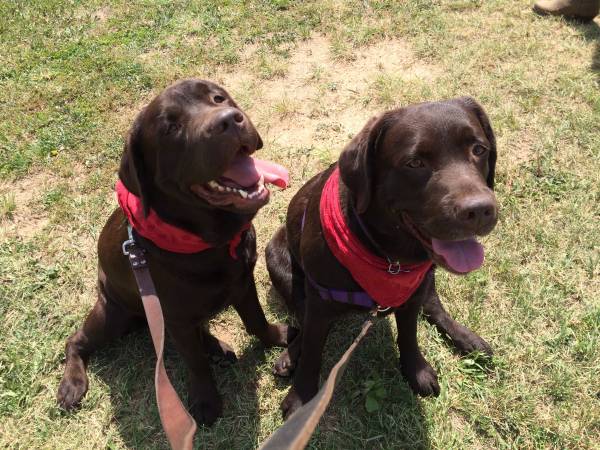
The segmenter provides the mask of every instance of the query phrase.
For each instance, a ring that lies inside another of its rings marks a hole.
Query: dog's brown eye
[[[219,95],[215,95],[213,99],[215,103],[222,103],[226,100],[225,99],[223,96]]]
[[[487,148],[480,145],[476,145],[473,149],[472,151],[475,156],[480,156],[484,155],[487,151]]]
[[[413,168],[421,168],[425,166],[424,162],[422,160],[418,159],[413,159],[406,163],[406,164],[408,167]]]

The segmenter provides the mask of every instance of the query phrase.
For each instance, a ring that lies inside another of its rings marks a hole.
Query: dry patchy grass
[[[438,399],[415,399],[399,374],[393,322],[381,322],[354,357],[340,389],[309,446],[318,448],[594,448],[600,440],[600,395],[599,212],[600,28],[597,21],[586,26],[532,15],[529,2],[504,0],[324,1],[265,0],[249,2],[72,2],[71,1],[3,2],[0,53],[0,264],[0,447],[8,448],[165,448],[152,393],[153,356],[148,336],[132,335],[100,352],[90,363],[90,390],[79,412],[65,415],[55,406],[54,397],[62,367],[64,339],[78,326],[94,300],[95,241],[106,217],[116,205],[112,193],[123,137],[136,112],[167,84],[181,77],[200,76],[221,81],[249,113],[267,144],[261,153],[290,167],[293,187],[275,195],[256,220],[260,250],[284,218],[286,205],[298,186],[330,162],[370,116],[391,107],[461,95],[475,96],[490,114],[499,142],[497,191],[502,210],[500,224],[486,240],[487,262],[482,270],[463,278],[439,275],[440,292],[453,316],[487,338],[497,352],[492,364],[482,366],[477,359],[456,357],[435,330],[421,322],[419,332],[425,354],[440,374],[442,393]],[[241,360],[233,367],[213,369],[225,402],[225,417],[198,435],[199,448],[254,448],[282,423],[278,407],[289,386],[269,373],[278,350],[265,350],[243,331],[238,317],[228,310],[214,319],[210,327],[235,348]],[[351,318],[333,329],[326,352],[325,368],[329,368],[352,338],[361,318]],[[259,295],[270,319],[285,319],[260,258],[256,272]],[[386,405],[371,414],[365,410],[366,380],[386,390]],[[178,387],[183,391],[185,371],[170,346],[167,361]]]

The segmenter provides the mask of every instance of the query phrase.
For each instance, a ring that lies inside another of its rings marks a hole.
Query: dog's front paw
[[[409,359],[401,359],[401,372],[414,393],[424,397],[433,396],[437,397],[440,393],[440,389],[437,378],[436,372],[422,356]]]
[[[194,401],[190,401],[189,411],[192,416],[198,425],[212,426],[218,418],[222,416],[222,402],[219,396],[215,398],[198,399]]]
[[[60,407],[67,411],[75,408],[79,406],[88,389],[88,380],[86,374],[84,373],[79,375],[67,374],[64,375],[60,383],[57,394],[57,401]]]
[[[274,375],[285,377],[289,377],[294,369],[295,368],[295,364],[292,360],[287,349],[283,351],[274,364],[272,371]]]
[[[300,397],[296,392],[293,387],[292,387],[286,396],[281,405],[280,409],[281,409],[284,420],[286,420],[297,410],[302,407],[303,403]]]
[[[467,354],[475,352],[480,352],[489,356],[493,356],[493,351],[490,345],[482,338],[467,328],[463,326],[455,335],[451,336],[451,340],[458,351],[463,354]]]
[[[290,343],[298,333],[297,329],[289,325],[282,323],[277,323],[275,324],[269,324],[268,331],[266,338],[262,340],[263,344],[269,347],[274,346],[287,347],[288,343]]]

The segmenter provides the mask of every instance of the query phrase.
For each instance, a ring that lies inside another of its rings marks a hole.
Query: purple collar
[[[303,269],[307,279],[311,285],[315,288],[323,300],[335,301],[352,305],[355,305],[371,309],[378,307],[378,305],[369,294],[364,291],[347,291],[328,288],[320,285]],[[301,234],[303,231],[305,222],[306,210],[305,208],[303,215],[301,225]]]

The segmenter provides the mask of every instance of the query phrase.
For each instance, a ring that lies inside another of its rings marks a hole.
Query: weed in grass
[[[6,219],[10,219],[12,218],[17,206],[15,200],[14,194],[5,194],[0,197],[0,220]]]
[[[296,104],[288,98],[283,98],[274,105],[274,110],[276,115],[281,119],[290,119],[296,112],[298,108]]]

